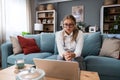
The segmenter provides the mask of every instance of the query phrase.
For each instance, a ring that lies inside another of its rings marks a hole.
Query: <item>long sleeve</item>
[[[56,32],[56,39],[55,37],[56,41],[58,50],[60,56],[63,57],[63,53],[65,53],[64,47],[63,44],[64,46],[62,36],[62,31],[58,31],[60,32]]]
[[[70,35],[65,36],[64,34],[65,40],[64,42],[63,40],[63,36],[62,31],[58,31],[60,32],[56,32],[56,40],[58,51],[60,56],[63,57],[63,53],[67,52],[64,50],[69,50],[75,53],[76,57],[80,56],[81,54],[82,49],[83,45],[83,35],[82,31],[79,31],[78,35],[75,41],[71,42],[72,36],[72,34]]]
[[[83,32],[81,31],[79,31],[78,36],[76,41],[77,41],[76,47],[74,52],[76,55],[76,57],[81,56],[83,45],[84,41],[83,40]]]

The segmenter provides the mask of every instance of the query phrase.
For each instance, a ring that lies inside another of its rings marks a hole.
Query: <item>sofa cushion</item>
[[[17,36],[20,44],[23,50],[24,54],[30,54],[31,53],[40,52],[40,50],[36,43],[34,38],[25,38],[21,36]]]
[[[46,59],[50,59],[57,60],[57,56],[59,55],[53,55],[45,58]]]
[[[7,63],[11,64],[15,64],[15,60],[19,59],[20,58],[24,58],[25,62],[25,63],[30,64],[34,64],[33,59],[34,58],[42,58],[42,59],[52,55],[52,53],[46,52],[42,53],[37,53],[25,55],[23,54],[14,55],[10,55],[7,59]]]
[[[120,40],[115,38],[106,38],[103,42],[101,50],[99,55],[102,56],[107,56],[115,58],[117,58],[118,60],[119,56],[119,52],[120,44]]]
[[[54,55],[60,54],[58,52],[58,50],[57,45],[55,41],[54,50]]]
[[[115,75],[115,77],[111,76],[101,76],[100,74],[99,78],[100,76],[100,80],[120,80],[120,77],[116,77]]]
[[[102,42],[102,38],[100,32],[96,32],[92,33],[84,34],[84,43],[82,51],[82,56],[84,57],[90,55],[98,55],[99,54]]]
[[[47,57],[52,56],[52,53],[47,52],[44,52],[40,53],[30,54],[26,55],[25,59],[26,63],[31,64],[35,63],[33,62],[33,58],[38,58],[43,59]]]
[[[10,36],[10,38],[12,45],[14,54],[21,53],[22,51],[22,49],[17,38],[18,37]]]
[[[96,56],[86,56],[88,57],[84,57],[86,58],[84,59],[86,63],[87,70],[91,71],[95,71],[99,73],[99,75],[106,76],[115,76],[113,77],[117,76],[115,77],[120,77],[119,73],[120,75],[120,60],[113,58],[108,57]]]
[[[12,55],[8,56],[7,61],[8,64],[15,64],[15,62],[17,59],[21,59],[24,58],[25,55],[22,53],[21,53],[17,55]]]
[[[45,51],[54,53],[54,49],[55,41],[55,34],[53,33],[41,33],[41,37],[40,35],[41,39],[40,37],[41,41],[40,39],[41,43],[41,51],[43,52],[47,52]]]

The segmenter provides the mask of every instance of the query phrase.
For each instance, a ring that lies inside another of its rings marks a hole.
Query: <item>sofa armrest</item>
[[[2,44],[1,47],[1,52],[2,64],[2,68],[6,68],[7,66],[7,59],[9,55],[13,54],[13,50],[12,43],[8,42],[6,42]]]

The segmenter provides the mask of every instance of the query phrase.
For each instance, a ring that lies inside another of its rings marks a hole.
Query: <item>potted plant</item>
[[[22,32],[22,36],[24,36],[30,34],[29,32]]]
[[[120,15],[118,16],[116,16],[116,18],[114,22],[112,27],[110,29],[110,33],[116,34],[120,33]]]
[[[89,32],[89,27],[90,25],[85,24],[87,23],[81,22],[77,22],[78,29],[82,30],[84,32]]]

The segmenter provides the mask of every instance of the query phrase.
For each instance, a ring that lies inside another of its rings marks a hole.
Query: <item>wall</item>
[[[73,13],[72,12],[72,6],[76,6],[83,5],[84,7],[84,22],[88,25],[95,25],[100,26],[100,11],[102,4],[103,6],[103,1],[105,0],[74,0],[70,1],[60,2],[54,3],[56,7],[57,15],[57,30],[61,30],[61,27],[58,25],[60,25],[60,21],[62,20],[65,15]],[[40,1],[38,0],[36,0],[37,5],[40,4]]]
[[[32,23],[32,27],[31,30],[32,28],[32,33],[34,33],[33,29],[34,31],[34,24],[36,21],[36,5],[35,0],[30,0],[30,2],[31,6],[30,4],[31,10],[31,20],[32,18],[31,23],[32,21],[31,25]]]

